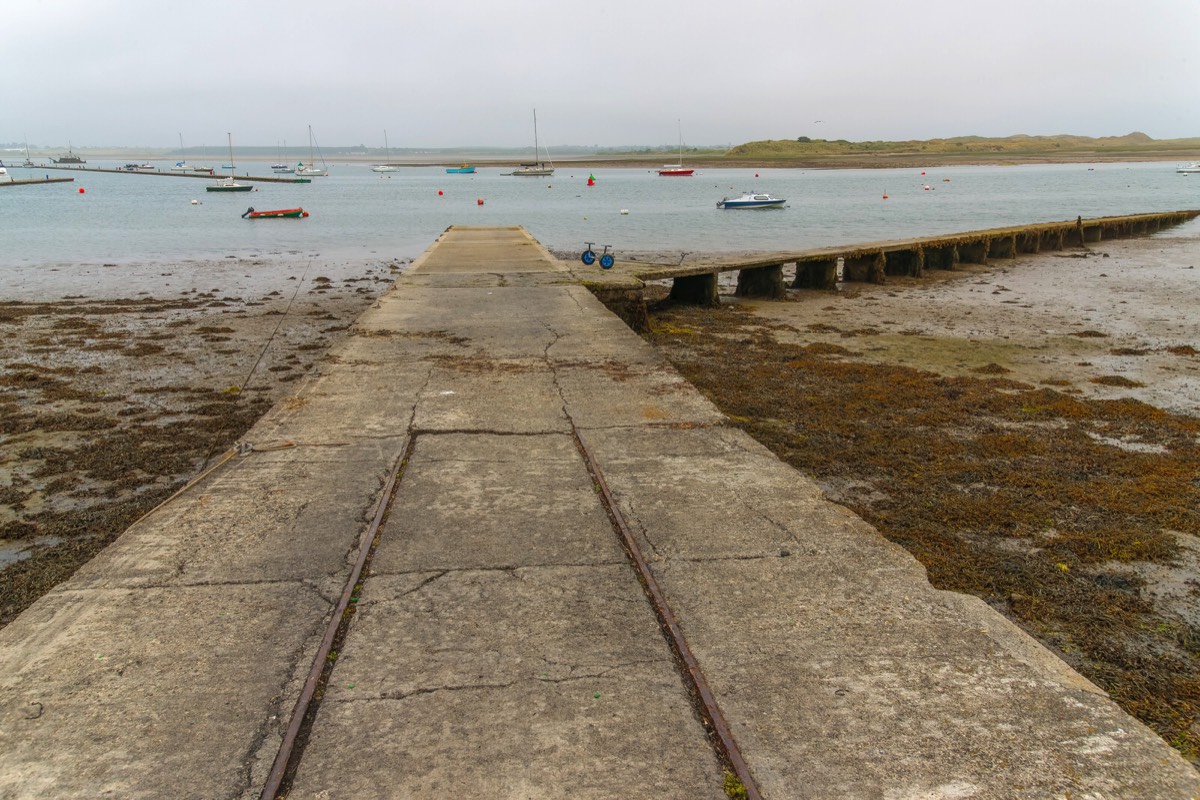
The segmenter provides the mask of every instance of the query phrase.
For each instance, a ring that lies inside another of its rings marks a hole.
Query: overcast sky
[[[321,147],[361,144],[382,146],[385,129],[391,147],[531,146],[534,107],[542,145],[674,145],[679,128],[686,145],[719,145],[802,136],[831,139],[894,140],[976,135],[1046,134],[1121,135],[1137,129],[1159,139],[1200,136],[1200,0],[1008,0],[849,0],[840,3],[797,0],[524,0],[320,1],[310,0],[5,0],[0,10],[0,140],[83,147],[118,145],[159,147],[224,145],[229,130],[236,145],[305,145],[310,124]]]

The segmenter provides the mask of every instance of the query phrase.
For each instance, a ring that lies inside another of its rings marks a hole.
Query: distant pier
[[[72,165],[40,165],[37,169],[48,169],[126,175],[135,175],[213,179],[222,179],[230,176],[227,171],[212,170],[211,172],[143,170],[87,167]],[[311,179],[300,177],[259,176],[245,175],[234,175],[239,180],[255,182],[287,183],[291,184],[302,183],[310,183]]]
[[[13,179],[6,181],[0,181],[0,187],[43,184],[58,183],[73,182],[75,178],[49,178],[48,176],[43,178],[29,179]]]

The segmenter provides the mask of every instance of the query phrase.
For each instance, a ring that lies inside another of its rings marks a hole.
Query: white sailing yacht
[[[535,147],[535,160],[533,163],[523,164],[513,170],[512,175],[517,176],[549,176],[554,174],[554,167],[547,151],[547,159],[550,163],[549,167],[539,160],[540,156],[537,134],[537,123],[536,108],[533,112]]]
[[[386,129],[384,130],[385,148],[385,163],[374,165],[371,171],[379,173],[388,173],[399,172],[401,168],[390,163],[390,149],[388,145]]]
[[[308,127],[310,158],[308,163],[299,162],[294,173],[300,176],[328,176],[328,170],[322,155],[322,168],[315,167],[315,163],[313,155],[314,138],[310,124]]]
[[[250,184],[240,184],[236,182],[233,172],[233,168],[231,167],[229,177],[218,183],[206,186],[206,190],[212,192],[240,192],[251,191],[254,187]],[[230,166],[233,162],[231,133],[227,133],[229,144]]]

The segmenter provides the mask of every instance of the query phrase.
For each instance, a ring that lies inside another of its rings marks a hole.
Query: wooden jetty
[[[7,181],[0,181],[0,187],[59,183],[73,182],[75,178],[54,178],[44,177],[46,178],[28,179],[14,179]]]
[[[786,294],[783,267],[794,263],[796,273],[790,288],[836,289],[839,260],[842,267],[841,281],[884,283],[888,276],[921,277],[927,269],[954,270],[959,263],[987,264],[991,260],[1066,248],[1083,248],[1104,240],[1148,235],[1199,217],[1200,210],[1185,210],[1032,224],[944,235],[757,255],[748,259],[731,259],[677,265],[618,262],[617,274],[640,282],[672,279],[671,299],[680,302],[704,305],[717,305],[717,276],[724,272],[738,271],[737,297],[783,298]],[[607,281],[609,290],[622,281]]]
[[[200,178],[210,180],[228,177],[228,173],[216,170],[209,172],[200,172],[129,170],[124,169],[71,166],[43,165],[38,168],[60,170],[125,175],[194,178]],[[311,183],[311,179],[305,178],[270,176],[252,176],[248,175],[235,175],[238,180],[253,182],[263,182],[295,184],[300,183]]]

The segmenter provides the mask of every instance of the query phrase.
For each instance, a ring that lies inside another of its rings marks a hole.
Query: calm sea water
[[[522,225],[550,249],[579,250],[585,240],[613,245],[615,249],[708,252],[793,249],[961,231],[1015,224],[1143,212],[1200,208],[1200,176],[1176,175],[1174,163],[1142,163],[868,170],[709,169],[689,178],[661,178],[650,170],[560,167],[551,179],[503,176],[504,168],[484,167],[474,175],[450,175],[441,168],[411,168],[382,178],[367,165],[332,163],[329,175],[306,185],[260,184],[254,193],[208,194],[203,179],[76,172],[74,183],[0,189],[0,265],[21,267],[172,262],[230,257],[403,259],[418,256],[446,227],[455,224]],[[745,190],[765,191],[788,200],[788,208],[771,211],[723,211],[715,202]],[[251,204],[259,210],[302,206],[311,213],[309,219],[248,221],[239,217]],[[239,164],[238,173],[270,175],[267,162]],[[10,169],[12,177],[47,174],[59,178],[72,172]]]

